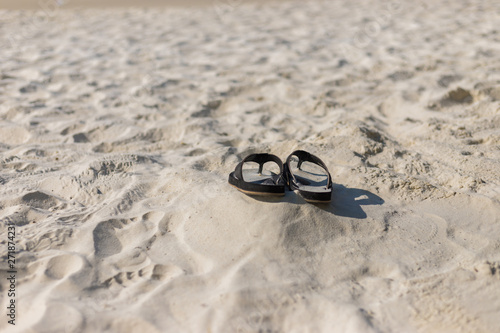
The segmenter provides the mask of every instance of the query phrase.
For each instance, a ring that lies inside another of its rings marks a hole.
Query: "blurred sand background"
[[[212,6],[217,3],[229,5],[241,5],[247,3],[261,3],[263,4],[271,2],[283,1],[285,0],[273,0],[269,1],[261,0],[227,0],[223,1],[215,0],[141,0],[106,0],[102,1],[96,0],[21,0],[17,1],[7,0],[2,0],[0,3],[0,9],[36,10],[46,7],[53,7],[55,3],[67,9],[84,8],[96,8],[143,7],[198,7],[203,6],[205,7]]]
[[[103,9],[77,0],[39,10],[33,1],[15,3],[16,8],[31,8],[37,11],[0,10],[0,204],[1,308],[7,307],[7,223],[16,224],[17,326],[9,325],[2,310],[1,332],[466,332],[499,332],[500,328],[500,5],[499,1],[327,1],[259,3],[222,0],[200,6],[171,6],[140,8],[113,5]],[[306,149],[327,163],[335,184],[332,204],[325,206],[310,205],[290,191],[282,200],[254,199],[227,185],[227,176],[248,153],[271,152],[285,159],[294,149]]]

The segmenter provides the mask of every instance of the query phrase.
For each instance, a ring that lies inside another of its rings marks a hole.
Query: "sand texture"
[[[500,1],[342,1],[247,4],[227,0],[205,8],[93,9],[55,9],[44,12],[0,11],[0,231],[2,332],[428,332],[500,332]],[[279,199],[255,199],[228,186],[227,176],[248,153],[269,152],[284,158],[295,149],[304,149],[320,157],[330,169],[334,184],[333,203],[324,207],[308,204],[294,191]],[[7,226],[16,224],[17,326],[7,324]]]

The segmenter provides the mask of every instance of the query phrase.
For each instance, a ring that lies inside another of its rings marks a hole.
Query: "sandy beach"
[[[353,332],[500,332],[500,2],[491,0],[455,1],[284,1],[271,3],[228,1],[149,4],[144,8],[128,8],[128,3],[95,6],[74,1],[54,2],[42,9],[33,1],[2,3],[0,13],[0,198],[1,312],[0,332]],[[307,150],[324,160],[333,178],[333,201],[328,205],[312,205],[292,190],[279,200],[247,196],[227,184],[228,175],[246,155],[259,152],[272,153],[284,160],[295,149]]]
[[[170,8],[174,7],[189,8],[193,7],[198,8],[203,7],[210,10],[215,6],[236,7],[247,4],[263,4],[287,1],[288,0],[196,0],[143,0],[141,1],[135,0],[48,0],[0,0],[0,9],[29,10],[41,10],[50,11],[56,8],[66,10],[97,8],[101,9],[106,8],[128,8],[132,7],[139,8]],[[307,1],[315,1],[313,0],[304,0]]]

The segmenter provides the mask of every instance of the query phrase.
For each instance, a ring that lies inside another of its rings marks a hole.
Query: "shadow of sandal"
[[[247,195],[249,197],[261,202],[274,203],[280,203],[285,202],[290,204],[307,205],[311,204],[323,210],[331,213],[337,216],[349,217],[359,219],[365,219],[367,215],[361,206],[372,205],[382,205],[385,201],[380,197],[366,190],[354,188],[348,188],[342,185],[334,184],[333,186],[332,201],[329,203],[316,203],[318,204],[307,203],[299,194],[287,190],[285,196],[281,197],[262,197]]]
[[[328,204],[317,204],[316,206],[321,209],[328,211],[335,215],[359,219],[365,219],[367,215],[361,206],[370,205],[382,205],[385,201],[380,197],[366,190],[354,188],[348,188],[342,185],[334,184],[332,194],[332,201]]]

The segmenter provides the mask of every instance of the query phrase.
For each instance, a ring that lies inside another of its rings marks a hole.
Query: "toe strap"
[[[280,158],[275,155],[265,153],[253,154],[249,155],[242,160],[236,167],[234,172],[234,176],[239,179],[244,181],[242,168],[244,163],[249,162],[255,162],[259,164],[259,173],[262,173],[263,169],[263,165],[268,162],[274,162],[279,165],[280,171],[280,175],[284,174],[283,173],[284,167],[282,162]]]
[[[325,163],[320,159],[316,156],[306,151],[300,150],[296,150],[289,155],[286,161],[285,166],[286,172],[288,179],[289,186],[293,189],[298,189],[297,181],[291,170],[290,163],[293,155],[299,158],[298,165],[299,170],[303,162],[311,162],[320,166],[326,171],[328,179],[327,184],[327,188],[332,188],[332,183],[331,176],[327,167]]]

